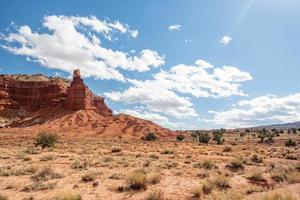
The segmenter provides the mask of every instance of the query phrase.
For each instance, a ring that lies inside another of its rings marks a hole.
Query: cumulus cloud
[[[170,25],[168,28],[169,31],[180,31],[181,27],[181,25],[177,24],[173,24],[175,25]]]
[[[232,38],[230,36],[226,36],[226,35],[222,37],[220,41],[221,44],[227,45],[231,42]]]
[[[213,114],[213,119],[208,121],[213,122],[217,124],[229,127],[248,127],[252,126],[261,125],[281,123],[285,123],[289,122],[300,121],[300,93],[297,93],[282,97],[272,96],[262,96],[254,98],[250,100],[245,100],[241,101],[234,107],[226,111],[216,112],[218,111],[210,111],[209,113]]]
[[[120,73],[119,69],[134,71],[144,72],[149,70],[153,67],[158,67],[164,64],[164,58],[159,56],[157,52],[149,49],[142,50],[137,56],[129,56],[129,53],[103,47],[100,40],[105,39],[111,41],[116,40],[114,33],[126,34],[134,38],[138,36],[138,31],[130,29],[128,25],[116,21],[112,22],[99,19],[93,16],[88,17],[68,16],[59,16],[53,15],[51,16],[46,16],[43,21],[43,26],[48,31],[39,33],[33,32],[29,26],[22,26],[18,28],[16,33],[11,33],[6,36],[2,34],[1,39],[7,43],[1,46],[7,50],[15,54],[25,56],[43,66],[54,69],[59,69],[71,73],[76,68],[80,68],[83,76],[90,77],[90,76],[101,79],[113,79],[121,81],[125,81],[125,77]]]
[[[158,85],[152,81],[145,81],[131,80],[132,86],[123,92],[113,91],[114,92],[105,93],[105,96],[114,101],[127,103],[128,104],[141,104],[145,107],[152,112],[161,112],[171,116],[179,117],[183,117],[198,116],[193,108],[193,105],[188,98],[182,97],[178,95],[174,92]]]
[[[181,64],[172,67],[167,71],[161,71],[153,75],[152,79],[143,81],[135,80],[129,80],[131,86],[124,91],[114,91],[105,93],[105,96],[114,101],[121,102],[134,105],[139,104],[146,107],[149,111],[161,113],[179,118],[186,117],[194,117],[198,116],[189,97],[182,95],[191,95],[195,97],[212,97],[217,98],[222,97],[226,97],[234,95],[245,95],[243,91],[240,89],[241,83],[252,79],[251,75],[247,72],[244,72],[235,67],[214,68],[210,63],[203,60],[197,60],[194,65],[190,66]],[[220,72],[226,71],[226,76]],[[217,76],[215,73],[217,71]]]

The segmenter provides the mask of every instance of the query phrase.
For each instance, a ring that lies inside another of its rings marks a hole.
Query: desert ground
[[[145,141],[138,139],[130,139],[115,137],[105,137],[91,133],[58,133],[59,139],[55,147],[42,149],[33,145],[36,135],[29,129],[12,129],[0,129],[0,200],[19,200],[69,200],[82,199],[87,200],[116,199],[148,200],[223,199],[233,200],[244,199],[255,200],[262,199],[271,200],[284,199],[289,200],[300,199],[300,166],[299,135],[285,132],[274,138],[274,143],[259,143],[260,139],[248,134],[244,136],[239,133],[224,133],[225,143],[217,146],[213,141],[208,144],[201,144],[197,141],[193,141],[189,133],[184,133],[186,137],[183,141],[176,141],[176,136],[169,138],[160,138],[154,141]],[[293,147],[286,146],[285,142],[289,137],[299,144]]]

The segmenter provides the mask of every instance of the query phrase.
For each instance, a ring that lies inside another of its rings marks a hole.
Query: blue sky
[[[69,77],[73,69],[80,68],[87,84],[95,93],[105,97],[109,105],[116,113],[123,112],[151,120],[173,129],[189,129],[229,127],[240,127],[296,121],[300,121],[300,45],[299,41],[300,29],[300,0],[214,0],[204,1],[192,0],[188,1],[170,0],[90,1],[0,1],[0,65],[1,73],[41,73],[51,76],[60,76]]]

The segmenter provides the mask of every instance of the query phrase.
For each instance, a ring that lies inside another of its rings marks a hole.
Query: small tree
[[[274,132],[267,131],[266,137],[268,138],[270,142],[273,142],[273,137],[277,136],[276,135],[276,133]]]
[[[263,129],[259,131],[258,135],[258,139],[259,137],[261,139],[261,143],[263,143],[264,140],[267,136],[267,131],[264,127]]]
[[[176,140],[179,141],[183,141],[185,138],[185,136],[181,134],[180,134],[176,136]]]
[[[155,133],[149,132],[151,133],[149,133],[145,136],[145,140],[148,141],[153,141],[157,139],[157,137]]]
[[[223,136],[224,130],[223,132],[224,128],[223,130],[221,129],[219,130],[215,130],[213,133],[213,140],[217,142],[217,144],[223,144],[225,140],[224,140]]]
[[[200,132],[198,136],[198,139],[200,143],[208,144],[211,138],[207,132]]]
[[[54,147],[55,145],[58,141],[58,136],[56,134],[47,132],[42,132],[40,133],[39,133],[37,137],[35,139],[34,145],[37,146],[41,146],[42,148],[43,149],[47,147],[47,148]]]

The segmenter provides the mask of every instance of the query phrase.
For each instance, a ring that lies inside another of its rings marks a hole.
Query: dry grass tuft
[[[73,190],[64,189],[60,191],[55,195],[54,200],[82,200],[82,199],[81,195],[77,192]]]
[[[129,188],[133,190],[138,190],[145,189],[147,184],[147,176],[145,172],[141,170],[136,170],[132,172],[126,177],[126,182]]]
[[[50,165],[46,165],[48,166],[44,166],[35,173],[31,178],[35,181],[46,181],[52,179],[56,179],[63,178],[64,176],[55,172],[51,167]]]
[[[147,194],[147,195],[145,199],[146,200],[164,200],[164,194],[162,190],[156,189],[151,191]]]
[[[276,193],[273,194],[264,196],[263,199],[264,200],[297,200],[297,198],[296,198],[291,195],[284,195]]]

